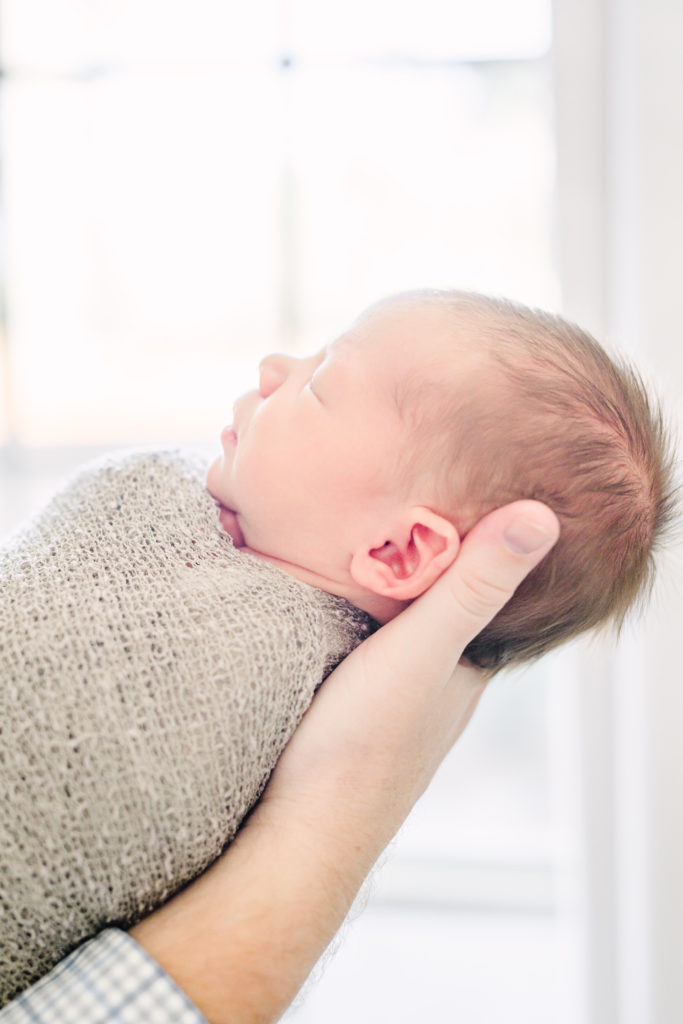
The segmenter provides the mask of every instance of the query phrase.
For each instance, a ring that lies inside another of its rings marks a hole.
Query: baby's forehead
[[[397,303],[374,308],[359,317],[331,347],[331,367],[336,363],[340,370],[329,379],[333,387],[351,394],[356,405],[381,403],[388,414],[395,413],[394,427],[402,432],[406,427],[421,430],[431,423],[438,423],[460,405],[464,394],[471,401],[486,391],[481,352],[469,331],[461,330],[456,318],[445,316],[443,310]],[[354,389],[347,389],[347,382],[353,381]],[[402,433],[403,443],[407,443],[407,436]]]
[[[446,384],[451,375],[455,374],[459,380],[483,363],[484,349],[475,326],[467,317],[454,315],[452,311],[428,303],[390,300],[371,308],[360,316],[341,340],[347,342],[346,354],[351,357],[353,346],[363,346],[369,356],[378,356],[386,361],[387,370],[400,379],[413,376],[425,380],[431,379]]]

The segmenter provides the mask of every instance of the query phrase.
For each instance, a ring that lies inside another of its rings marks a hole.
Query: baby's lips
[[[245,538],[239,525],[236,513],[222,505],[219,505],[219,520],[223,528],[231,537],[235,547],[242,547],[245,543]]]

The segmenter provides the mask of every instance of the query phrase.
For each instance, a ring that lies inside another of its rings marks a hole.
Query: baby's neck
[[[245,545],[239,549],[269,563],[309,585],[344,598],[357,607],[364,611],[382,625],[394,618],[410,602],[404,602],[378,595],[356,585],[352,581],[345,583],[327,578],[304,567],[275,558],[252,549]]]
[[[409,603],[381,596],[358,586],[351,579],[345,582],[328,578],[304,567],[275,558],[247,546],[236,513],[220,505],[219,518],[224,530],[231,536],[235,547],[269,563],[309,585],[344,598],[368,614],[378,622],[383,624],[393,619]]]

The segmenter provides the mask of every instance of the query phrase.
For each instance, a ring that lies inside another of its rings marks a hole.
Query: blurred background
[[[682,420],[683,122],[683,9],[677,0],[428,0],[399,4],[368,0],[0,0],[0,534],[38,507],[74,467],[107,449],[138,443],[193,443],[214,452],[236,396],[255,385],[257,362],[268,351],[309,353],[338,335],[364,306],[387,293],[418,286],[470,288],[509,296],[564,313],[635,358],[663,396],[674,425]],[[387,855],[337,944],[286,1019],[294,1024],[432,1021],[474,1024],[666,1024],[683,1019],[683,754],[683,678],[676,640],[683,616],[683,556],[675,543],[664,556],[651,612],[614,640],[575,644],[529,669],[495,679],[473,722]]]

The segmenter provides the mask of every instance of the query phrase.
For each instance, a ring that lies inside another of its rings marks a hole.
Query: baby
[[[538,656],[567,639],[610,620],[620,626],[629,608],[651,588],[654,549],[673,513],[672,458],[661,415],[634,369],[608,355],[587,333],[560,318],[506,301],[469,293],[421,291],[386,299],[363,314],[344,335],[310,358],[270,357],[261,363],[259,387],[235,404],[233,426],[222,433],[223,455],[209,468],[207,487],[223,507],[221,521],[240,546],[314,586],[342,596],[383,624],[428,587],[457,556],[459,543],[473,524],[490,510],[517,499],[532,498],[549,504],[560,518],[563,532],[557,545],[465,653],[471,662],[490,671]]]
[[[0,861],[0,1003],[27,985],[86,937],[112,922],[129,927],[214,861],[253,805],[321,680],[353,647],[431,585],[456,557],[461,537],[489,509],[524,496],[547,502],[560,517],[563,532],[557,546],[465,653],[491,674],[505,664],[535,657],[573,635],[613,618],[617,623],[650,582],[652,549],[670,514],[670,458],[661,424],[634,372],[611,361],[593,340],[571,324],[506,302],[462,293],[416,292],[385,300],[362,315],[343,336],[311,358],[270,357],[261,364],[259,388],[237,400],[233,424],[222,433],[222,455],[209,467],[191,451],[139,452],[107,458],[71,481],[38,517],[9,538],[0,554],[0,661],[3,729]]]

